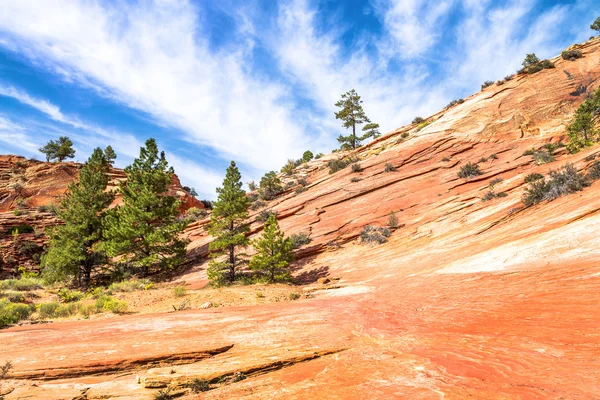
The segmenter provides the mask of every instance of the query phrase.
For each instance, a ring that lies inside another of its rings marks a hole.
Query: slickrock
[[[600,40],[594,39],[579,46],[584,58],[574,61],[555,59],[556,67],[530,76],[520,75],[501,86],[492,86],[431,117],[434,121],[419,131],[416,125],[405,126],[356,151],[363,171],[354,174],[349,167],[330,175],[325,162],[341,155],[329,155],[299,168],[309,181],[306,191],[296,194],[293,187],[266,206],[277,211],[282,229],[289,233],[307,232],[313,240],[299,251],[295,274],[301,282],[310,282],[312,298],[245,307],[214,308],[10,328],[0,332],[3,350],[0,360],[12,360],[15,368],[6,385],[13,391],[6,398],[151,398],[161,386],[171,387],[185,398],[226,399],[391,399],[597,399],[600,393],[600,230],[599,181],[580,192],[529,207],[523,206],[524,176],[533,172],[545,173],[570,162],[583,172],[594,162],[600,149],[597,145],[572,156],[559,148],[552,163],[537,166],[532,157],[523,154],[527,149],[566,140],[566,126],[586,94],[600,86]],[[192,224],[188,231],[191,253],[198,257],[196,266],[182,278],[199,288],[206,284],[205,257],[210,239],[202,228],[207,219]],[[360,243],[359,235],[365,225],[384,226],[393,210],[401,225],[384,245],[367,246]],[[41,380],[36,371],[82,371],[89,365],[113,364],[136,365],[119,374],[57,376],[55,380]],[[135,360],[203,352],[232,345],[229,350],[190,362],[140,365]],[[467,180],[456,177],[461,165],[480,160],[483,175]],[[197,378],[210,380],[210,391],[194,395],[185,385]],[[493,189],[508,196],[482,202],[492,178],[502,178]],[[316,285],[320,278],[340,277],[328,285]],[[260,233],[262,223],[252,223],[253,235]],[[386,162],[392,164],[396,171],[384,172]]]

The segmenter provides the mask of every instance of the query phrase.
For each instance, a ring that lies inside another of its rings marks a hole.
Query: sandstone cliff
[[[265,207],[277,211],[280,224],[287,233],[307,232],[313,240],[299,251],[295,274],[305,284],[306,299],[264,305],[193,310],[167,314],[132,315],[117,319],[56,323],[49,326],[17,327],[0,332],[5,358],[15,360],[9,399],[27,395],[39,398],[152,398],[159,388],[169,387],[190,399],[195,396],[184,388],[197,377],[209,380],[213,389],[201,395],[205,399],[239,398],[444,399],[521,399],[544,398],[595,399],[600,391],[600,317],[597,310],[600,299],[600,214],[598,181],[580,192],[528,207],[523,206],[524,176],[536,172],[544,174],[569,162],[585,172],[600,152],[598,145],[571,156],[560,146],[552,162],[540,165],[525,150],[566,141],[566,127],[585,96],[600,85],[600,40],[595,39],[578,46],[585,57],[573,62],[555,58],[556,68],[516,77],[501,86],[492,86],[430,117],[430,125],[402,127],[353,153],[360,159],[361,172],[352,172],[349,167],[331,175],[325,165],[340,154],[329,155],[300,167],[294,175],[308,178],[307,190],[296,193],[293,187]],[[200,290],[206,283],[204,258],[208,241],[202,219],[189,228],[191,254],[199,260],[193,270],[180,278]],[[358,236],[365,225],[385,225],[390,211],[396,212],[400,225],[385,244],[372,247],[359,244]],[[457,178],[457,172],[468,162],[478,163],[484,174],[468,180]],[[507,196],[482,202],[493,178],[500,178],[493,188]],[[320,277],[340,278],[326,285],[314,283]],[[253,222],[253,234],[260,233],[261,223]]]

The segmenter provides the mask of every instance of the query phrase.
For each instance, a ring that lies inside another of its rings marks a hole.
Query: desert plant
[[[185,216],[189,222],[196,221],[205,217],[206,217],[207,213],[206,210],[197,208],[198,207],[191,207],[186,211]]]
[[[79,291],[72,291],[66,288],[63,288],[59,290],[57,294],[61,301],[65,303],[73,302],[81,300],[85,295],[83,292]]]
[[[154,396],[154,400],[171,400],[175,398],[176,397],[172,394],[172,390],[169,388],[163,388],[165,389],[160,389]]]
[[[284,189],[282,183],[280,179],[274,171],[267,172],[261,179],[259,184],[260,190],[260,194],[263,200],[270,200],[274,198],[281,193]]]
[[[39,278],[29,277],[22,277],[18,279],[11,279],[0,281],[0,289],[5,290],[30,291],[43,288],[42,282]]]
[[[345,168],[350,163],[345,159],[333,159],[335,160],[331,160],[326,164],[329,168],[329,173],[332,174],[341,170]]]
[[[479,163],[484,163],[488,161],[488,159],[484,157],[481,157],[478,162]]]
[[[22,303],[12,303],[5,299],[0,299],[0,328],[10,325],[18,323],[20,321],[28,318],[32,311],[32,307],[26,304]]]
[[[554,161],[554,156],[547,151],[545,150],[539,150],[535,152],[534,151],[533,157],[537,165],[540,165],[552,162]]]
[[[26,224],[20,224],[18,225],[9,227],[6,231],[7,234],[11,235],[16,233],[18,235],[22,234],[33,233],[34,232],[34,228],[30,225]]]
[[[481,86],[481,90],[482,90],[494,84],[494,82],[492,81],[485,81]]]
[[[499,86],[503,85],[507,82],[504,80],[498,80],[497,82],[496,80],[496,85]]]
[[[302,232],[298,233],[297,233],[290,235],[290,239],[292,243],[292,249],[296,249],[301,247],[311,242],[311,239],[308,233]]]
[[[561,56],[564,60],[573,61],[577,59],[582,58],[582,52],[579,50],[574,49],[570,50],[566,50],[561,53]]]
[[[256,221],[259,222],[266,222],[269,218],[272,215],[276,217],[278,212],[270,209],[267,210],[262,210],[256,217]]]
[[[478,164],[473,164],[475,163],[468,162],[467,164],[461,167],[459,173],[458,172],[458,177],[462,179],[467,179],[475,177],[479,175],[482,175],[483,173],[480,169]]]
[[[390,212],[388,219],[388,225],[391,229],[395,229],[398,228],[399,224],[399,222],[395,212],[391,211]]]
[[[524,179],[525,184],[526,183],[530,183],[533,182],[537,180],[543,179],[544,177],[542,174],[538,173],[531,173],[527,175],[526,175]]]
[[[95,302],[96,309],[99,311],[103,311],[115,313],[123,313],[127,311],[128,305],[125,301],[119,300],[112,297],[108,295],[101,295]]]
[[[296,166],[296,164],[295,160],[291,159],[288,159],[285,165],[281,168],[281,172],[287,175],[292,175]]]
[[[494,199],[494,198],[505,197],[507,196],[507,193],[503,192],[498,192],[500,193],[495,192],[493,190],[487,191],[481,199],[484,202]]]
[[[445,107],[448,108],[453,107],[453,106],[464,103],[464,99],[460,98],[462,99],[454,100],[453,100]]]
[[[380,135],[378,130],[379,125],[372,122],[366,115],[362,107],[362,102],[361,98],[356,91],[352,89],[341,96],[341,99],[334,105],[341,110],[335,113],[336,119],[341,119],[343,127],[347,129],[352,128],[352,133],[347,136],[340,135],[337,139],[340,144],[342,150],[346,150],[355,149],[361,145],[361,142],[369,138],[375,138]],[[364,133],[361,137],[356,134],[356,125],[366,124],[362,129]]]
[[[188,386],[192,391],[192,392],[197,393],[205,392],[209,390],[210,390],[210,383],[209,381],[205,379],[196,378],[189,383]]]
[[[600,32],[600,17],[599,17],[590,25],[590,29],[597,31],[599,34]]]
[[[288,298],[293,301],[301,298],[301,294],[296,292],[293,292],[288,295]]]
[[[258,189],[258,185],[254,182],[256,181],[251,181],[247,183],[248,187],[250,191],[254,191]]]
[[[358,177],[354,177],[352,178],[351,178],[350,182],[355,183],[360,182],[362,179]]]
[[[541,179],[536,180],[530,183],[523,196],[523,203],[527,206],[533,205],[545,200],[551,201],[561,196],[580,191],[590,184],[588,179],[576,169],[571,163],[564,165],[560,170],[549,171],[549,180]]]
[[[361,243],[369,245],[381,244],[386,243],[391,233],[387,228],[383,228],[369,225],[366,225],[360,233]]]
[[[361,164],[359,163],[355,163],[351,165],[351,171],[355,173],[361,172],[362,171]]]
[[[314,158],[315,159],[319,159],[323,157],[325,155],[322,153],[317,153]]]
[[[299,194],[304,192],[308,189],[306,187],[300,186],[295,189],[295,194]]]
[[[6,378],[12,368],[12,362],[7,360],[0,368],[0,380],[2,380]]]
[[[173,290],[175,297],[182,297],[186,295],[187,293],[187,289],[183,286],[178,286],[173,289]]]
[[[396,170],[396,168],[390,163],[386,163],[384,167],[384,172],[392,172]]]
[[[55,215],[57,215],[57,206],[53,203],[49,203],[51,204],[43,205],[39,206],[38,209],[39,212],[49,213]]]
[[[38,305],[38,309],[39,315],[42,318],[52,318],[60,305],[57,301],[53,301],[51,302],[41,303]]]
[[[410,132],[404,132],[401,134],[401,138],[404,139],[408,138],[410,134],[408,133]]]
[[[589,180],[596,180],[600,179],[600,161],[596,161],[589,168],[587,176]]]
[[[449,162],[450,160],[450,158],[449,157],[445,157],[440,160],[443,162]]]
[[[153,283],[147,279],[133,279],[129,280],[125,280],[120,282],[114,282],[108,287],[108,291],[110,294],[120,292],[131,292],[143,290],[148,290],[154,287]]]
[[[252,202],[249,208],[254,211],[264,207],[267,205],[267,202],[263,200],[259,199],[253,202]]]
[[[502,178],[495,178],[491,180],[489,184],[489,188],[492,189],[494,188],[494,186],[502,182],[503,181]]]
[[[498,159],[498,156],[494,153],[490,155],[489,158],[489,159],[496,160]]]
[[[420,124],[426,121],[425,120],[425,119],[421,117],[416,117],[412,120],[412,124]]]

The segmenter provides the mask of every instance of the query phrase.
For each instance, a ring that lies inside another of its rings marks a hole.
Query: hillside
[[[600,151],[597,145],[573,155],[558,144],[567,142],[566,128],[578,106],[600,85],[600,38],[578,45],[584,57],[574,61],[552,59],[557,67],[529,75],[518,75],[504,84],[491,86],[428,118],[430,124],[404,126],[349,154],[334,153],[300,166],[288,181],[307,178],[306,190],[296,191],[296,183],[264,207],[251,212],[253,236],[260,232],[262,223],[255,219],[265,209],[276,211],[282,228],[288,234],[307,232],[312,241],[298,251],[294,274],[303,298],[293,301],[273,300],[167,313],[150,313],[15,327],[0,331],[4,350],[0,360],[13,360],[14,369],[3,388],[8,398],[153,398],[159,389],[169,387],[183,398],[195,398],[185,386],[197,378],[209,379],[213,389],[197,396],[208,399],[408,398],[413,399],[527,399],[536,398],[595,399],[600,391],[600,318],[597,309],[600,299],[600,205],[600,183],[596,181],[582,191],[531,206],[523,205],[527,174],[545,174],[571,162],[579,171],[588,172]],[[255,288],[206,289],[206,258],[209,239],[204,229],[207,218],[194,222],[187,231],[192,268],[173,282],[188,284],[191,297],[216,298],[235,295]],[[365,246],[358,236],[366,225],[385,226],[392,210],[400,222],[384,245]],[[359,158],[360,173],[348,167],[330,174],[327,161],[350,156]],[[527,151],[550,143],[556,145],[552,161],[540,165]],[[16,202],[0,195],[1,221],[12,221]],[[478,164],[483,174],[470,179],[460,179],[457,172],[469,162]],[[495,178],[494,191],[507,196],[482,201]],[[43,198],[52,184],[43,184],[32,199]],[[33,199],[30,207],[41,205]]]

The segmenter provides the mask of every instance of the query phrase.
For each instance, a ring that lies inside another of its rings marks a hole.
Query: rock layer
[[[531,148],[566,140],[566,126],[587,93],[599,87],[600,40],[595,39],[579,46],[584,57],[574,62],[556,59],[556,68],[528,76],[518,76],[501,86],[493,86],[431,117],[433,122],[419,130],[416,125],[405,126],[356,151],[362,170],[355,174],[348,168],[331,175],[324,164],[340,154],[330,155],[302,166],[295,175],[308,177],[308,189],[298,194],[292,188],[267,205],[276,212],[286,233],[309,232],[313,242],[300,249],[294,273],[300,282],[314,282],[323,277],[340,277],[336,282],[309,287],[315,298],[248,307],[213,308],[165,314],[130,315],[116,319],[70,322],[12,328],[0,332],[4,358],[13,360],[15,371],[4,386],[8,398],[152,398],[160,386],[167,386],[188,399],[196,396],[185,386],[195,378],[208,380],[212,386],[200,398],[305,399],[323,398],[498,399],[597,399],[600,392],[600,318],[596,309],[600,301],[600,278],[598,182],[580,192],[529,207],[523,206],[524,177],[531,172],[546,173],[569,162],[585,172],[600,151],[598,145],[571,156],[559,148],[552,163],[539,165],[523,152]],[[232,345],[229,350],[191,363],[137,366],[137,370],[34,383],[35,379],[15,379],[39,370],[80,370],[86,365],[128,363],[140,357],[151,358],[166,352],[174,356]],[[191,253],[199,258],[196,266],[183,278],[201,288],[206,282],[204,257],[209,239],[201,226],[207,221],[198,221],[188,229]],[[392,210],[401,223],[384,245],[369,247],[357,239],[365,225],[385,225]],[[478,162],[484,174],[467,180],[456,177],[460,167],[468,162]],[[493,189],[508,196],[482,202],[493,178],[502,178]],[[260,232],[261,222],[252,223],[253,236]],[[388,163],[396,169],[386,173]]]

